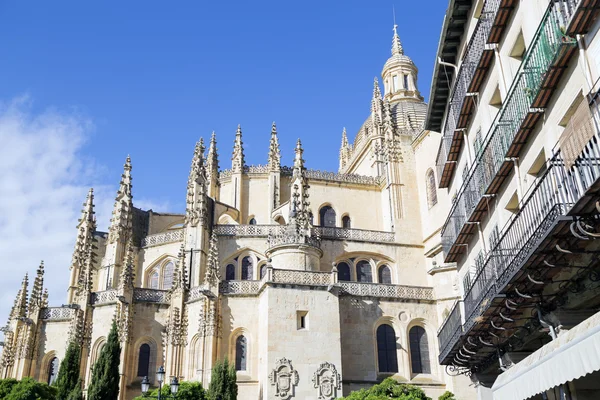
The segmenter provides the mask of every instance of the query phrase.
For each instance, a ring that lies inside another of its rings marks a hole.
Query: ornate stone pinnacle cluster
[[[345,127],[343,128],[341,144],[339,155],[339,170],[341,171],[346,166],[350,159],[351,155],[351,147],[349,144]]]
[[[134,285],[135,275],[134,253],[133,242],[131,237],[126,244],[124,265],[123,265],[119,282],[119,288],[121,292],[127,289],[133,289]]]
[[[113,243],[119,240],[125,243],[131,233],[133,219],[132,184],[131,170],[132,170],[131,160],[129,156],[127,156],[119,189],[118,189],[112,214],[111,223],[109,230],[109,241]]]
[[[238,125],[235,139],[233,152],[232,157],[232,170],[234,173],[239,172],[243,172],[245,164],[245,159],[244,155],[242,137],[242,132],[241,127],[242,126]]]
[[[195,227],[199,224],[204,225],[207,219],[207,201],[206,197],[207,191],[207,187],[206,168],[204,160],[204,153],[205,149],[203,139],[201,138],[196,144],[187,185],[186,210],[185,223]]]
[[[217,235],[214,229],[211,236],[206,268],[205,276],[204,281],[210,285],[210,286],[214,286],[218,284],[220,280],[219,270],[218,249],[218,244]]]
[[[308,191],[310,187],[307,182],[306,171],[303,158],[303,149],[299,138],[296,145],[294,164],[291,183],[292,191],[288,223],[285,229],[274,235],[269,236],[268,241],[270,248],[282,244],[303,244],[320,247],[320,237],[313,235],[312,222],[313,215],[310,209],[309,195]]]
[[[274,121],[272,126],[268,159],[269,170],[276,172],[280,171],[281,165],[281,157],[279,144],[278,139],[276,125]]]
[[[75,269],[77,283],[77,294],[81,296],[91,291],[94,268],[93,267],[95,259],[94,233],[96,229],[96,220],[94,214],[94,199],[93,188],[89,189],[82,211],[82,215],[77,226],[78,230],[78,234],[75,245],[70,269]]]
[[[44,290],[43,286],[44,282],[44,264],[42,260],[38,268],[37,272],[32,288],[29,304],[30,309],[39,309],[43,307],[44,299]]]
[[[10,316],[10,319],[23,318],[27,316],[27,312],[28,308],[27,306],[28,284],[28,273],[26,273],[22,281],[21,287],[18,292],[13,305]]]
[[[170,290],[173,291],[180,289],[186,290],[187,286],[187,278],[185,258],[185,249],[184,244],[182,244],[178,255],[178,260],[176,263],[175,269],[173,275],[173,282],[172,286]]]

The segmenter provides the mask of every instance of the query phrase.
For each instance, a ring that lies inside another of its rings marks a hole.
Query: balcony
[[[483,141],[482,150],[477,154],[474,162],[454,202],[448,219],[442,230],[442,241],[447,262],[456,262],[472,235],[476,230],[476,225],[487,211],[490,198],[497,194],[501,186],[513,170],[513,158],[518,157],[541,116],[559,82],[562,75],[576,49],[576,41],[562,33],[561,28],[564,24],[565,16],[557,3],[551,2],[531,43],[505,101],[503,106]]]
[[[488,41],[488,43],[498,44],[501,41],[504,31],[507,25],[514,7],[518,4],[518,0],[487,0],[485,7],[490,3],[490,7],[492,7],[497,11],[494,16],[492,27]]]
[[[462,61],[453,90],[444,128],[444,133],[437,161],[439,182],[441,188],[448,187],[452,176],[462,147],[464,130],[468,125],[472,116],[476,103],[473,96],[481,87],[493,58],[493,48],[486,44],[491,29],[494,16],[497,10],[497,4],[491,0],[484,5],[484,9],[466,48],[465,55]]]
[[[562,0],[561,5],[566,15],[570,16],[569,22],[566,29],[566,35],[573,36],[577,34],[584,34],[588,32],[600,8],[600,0]]]
[[[441,363],[448,357],[454,345],[462,334],[462,317],[460,303],[457,300],[438,332],[439,352],[439,359]]]
[[[516,351],[526,341],[525,336],[539,333],[532,321],[532,312],[538,304],[559,304],[566,301],[568,292],[576,293],[581,289],[581,279],[598,280],[593,271],[598,267],[597,246],[590,237],[600,230],[600,220],[598,216],[600,188],[600,134],[597,125],[600,120],[596,99],[592,101],[593,115],[585,98],[559,140],[559,149],[548,162],[548,170],[528,191],[520,205],[520,211],[507,222],[496,245],[492,248],[471,287],[464,297],[464,323],[461,336],[456,324],[459,319],[454,308],[438,333],[440,344],[440,363],[465,368],[477,368],[496,356],[496,348],[509,345]]]

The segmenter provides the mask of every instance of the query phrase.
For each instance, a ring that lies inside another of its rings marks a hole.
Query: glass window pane
[[[226,267],[226,271],[225,275],[226,275],[225,279],[228,280],[235,280],[235,266],[232,264],[228,264]]]
[[[364,260],[358,262],[356,267],[357,273],[357,281],[360,282],[364,282],[368,283],[372,282],[372,275],[371,266],[369,262]]]
[[[163,289],[169,289],[172,287],[173,281],[174,263],[170,261],[163,268]]]
[[[236,371],[246,371],[247,349],[247,339],[242,335],[236,339],[236,342],[235,367]]]
[[[411,360],[412,373],[430,373],[429,351],[428,346],[428,341],[425,329],[419,326],[411,327],[409,334],[409,340]]]
[[[144,377],[149,375],[150,350],[150,346],[147,344],[142,344],[139,350],[138,365],[138,369],[137,376]]]
[[[243,280],[252,280],[253,276],[253,261],[251,257],[250,256],[246,256],[242,261],[242,265],[241,278]]]
[[[336,214],[332,207],[328,206],[325,206],[320,209],[320,222],[321,226],[328,227],[335,227],[336,225]]]
[[[382,265],[379,269],[378,273],[379,283],[386,284],[390,284],[392,283],[391,274],[391,269],[386,265]]]
[[[396,341],[395,331],[390,325],[384,324],[378,327],[376,334],[378,358],[379,372],[388,372],[393,373],[398,372]]]
[[[338,281],[350,281],[351,279],[350,272],[350,268],[348,264],[344,262],[343,262],[336,264],[336,267],[338,271]]]
[[[59,362],[57,357],[55,357],[50,360],[48,367],[48,378],[47,382],[50,386],[51,385],[56,381],[58,375],[59,367]]]
[[[159,275],[157,271],[156,271],[152,273],[150,279],[150,288],[153,289],[158,289],[159,281]]]

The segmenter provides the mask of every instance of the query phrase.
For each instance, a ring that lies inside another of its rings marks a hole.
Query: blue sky
[[[369,114],[373,77],[379,76],[391,48],[394,5],[399,32],[405,51],[419,67],[419,89],[427,99],[433,65],[447,0],[411,1],[277,1],[248,2],[60,1],[6,0],[0,3],[0,151],[0,265],[11,265],[19,259],[19,268],[12,268],[0,285],[0,304],[10,304],[24,270],[33,272],[42,257],[54,281],[50,283],[51,299],[59,303],[68,277],[68,265],[76,233],[75,224],[88,187],[95,187],[99,228],[106,229],[125,157],[130,153],[133,163],[135,205],[160,211],[184,212],[186,182],[194,146],[200,135],[206,139],[216,130],[221,168],[229,168],[236,125],[242,124],[247,164],[266,164],[271,122],[277,121],[284,164],[291,164],[295,139],[302,138],[308,168],[336,171],[342,128],[346,126],[351,140]],[[0,306],[0,318],[8,311]]]
[[[201,136],[208,137],[213,129],[217,132],[221,168],[229,167],[234,133],[239,122],[242,126],[248,164],[265,163],[271,122],[275,120],[279,126],[284,163],[290,163],[296,137],[302,137],[309,167],[335,171],[342,127],[346,126],[351,138],[368,115],[373,77],[378,76],[390,52],[394,5],[400,35],[405,49],[420,69],[419,85],[423,95],[427,96],[446,0],[426,1],[274,2],[107,2],[70,1],[30,2],[21,0],[4,2],[0,9],[0,51],[4,60],[0,65],[1,86],[0,98],[7,99],[26,93],[30,96],[35,111],[49,107],[82,114],[94,123],[93,133],[82,150],[83,155],[92,157],[107,169],[101,178],[108,184],[118,181],[121,166],[127,153],[131,154],[134,165],[135,194],[182,209],[188,168],[195,141]]]

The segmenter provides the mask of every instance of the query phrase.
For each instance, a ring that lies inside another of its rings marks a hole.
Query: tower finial
[[[232,156],[232,172],[243,172],[244,167],[245,165],[245,161],[243,149],[242,134],[241,125],[238,124],[234,145],[234,148]]]
[[[400,39],[398,35],[397,30],[398,24],[397,26],[394,22],[393,30],[394,34],[393,36],[392,49],[392,55],[397,55],[404,54],[402,45]]]
[[[281,157],[280,150],[277,133],[276,123],[273,121],[272,126],[270,142],[268,158],[268,165],[270,171],[279,171],[281,163]]]
[[[124,166],[124,170],[117,193],[114,205],[110,228],[109,229],[109,241],[112,243],[120,239],[125,244],[132,227],[133,212],[132,193],[132,181],[131,172],[132,168],[130,156],[128,154]]]

